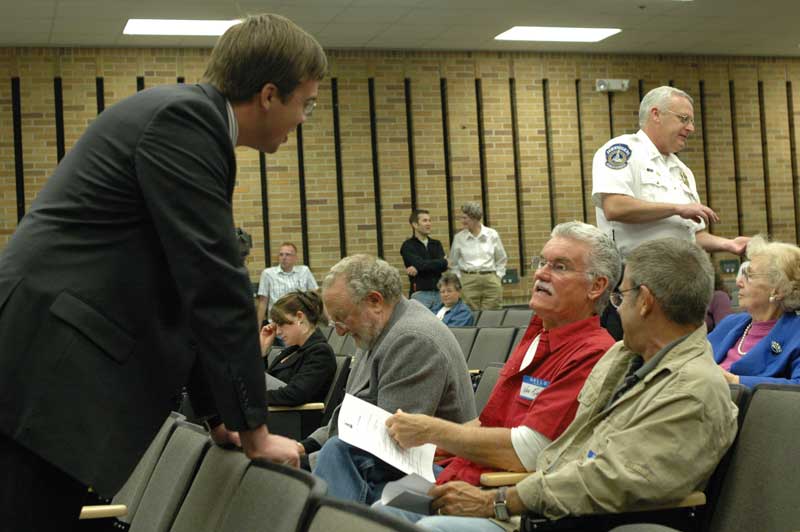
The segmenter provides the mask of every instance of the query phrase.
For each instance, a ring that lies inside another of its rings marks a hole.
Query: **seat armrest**
[[[531,472],[510,472],[506,471],[502,472],[482,473],[480,477],[480,482],[481,486],[489,487],[493,487],[514,485],[523,480],[531,474]]]
[[[705,493],[700,491],[696,491],[691,493],[686,497],[680,501],[674,504],[664,505],[658,506],[654,508],[650,508],[647,510],[662,510],[674,508],[704,506],[707,502]]]
[[[275,412],[298,411],[320,411],[324,410],[324,403],[320,402],[314,403],[306,403],[301,405],[293,406],[269,406],[268,409],[269,412]]]
[[[531,472],[509,472],[499,472],[483,473],[480,477],[480,485],[486,487],[494,487],[514,485],[520,482],[533,473]],[[656,506],[647,508],[646,511],[686,507],[704,506],[706,503],[706,493],[699,491],[695,491],[676,503]]]
[[[127,506],[122,504],[114,504],[112,505],[101,505],[83,506],[81,510],[79,519],[83,520],[86,519],[91,519],[115,517],[121,517],[127,515]]]

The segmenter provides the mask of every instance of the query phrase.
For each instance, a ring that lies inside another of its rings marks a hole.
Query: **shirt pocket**
[[[667,181],[661,176],[654,172],[643,170],[640,174],[641,191],[641,199],[648,201],[659,202],[664,201],[668,198],[670,191]]]

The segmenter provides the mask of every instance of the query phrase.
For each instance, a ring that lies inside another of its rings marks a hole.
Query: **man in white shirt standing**
[[[300,290],[304,291],[317,289],[318,285],[309,268],[304,265],[297,265],[297,248],[292,242],[284,242],[279,249],[279,265],[265,269],[261,274],[257,296],[257,316],[259,325],[263,322],[273,304],[281,297],[290,292]]]
[[[709,221],[716,222],[720,219],[713,210],[701,203],[692,171],[675,155],[686,147],[687,138],[695,131],[692,98],[685,92],[670,86],[662,86],[649,91],[642,100],[639,111],[640,130],[635,134],[623,135],[610,140],[596,152],[593,161],[593,183],[592,198],[596,208],[598,227],[614,239],[623,257],[642,242],[665,237],[674,237],[695,242],[707,251],[726,251],[739,255],[743,253],[749,238],[740,236],[733,239],[722,238],[708,233],[707,226]]]
[[[675,154],[685,148],[688,137],[694,132],[693,100],[687,93],[674,87],[662,86],[648,92],[642,100],[639,111],[640,130],[635,134],[622,135],[610,140],[595,153],[593,161],[593,182],[592,199],[596,207],[597,226],[615,241],[624,260],[628,253],[643,242],[666,237],[674,237],[696,243],[708,252],[726,251],[739,255],[743,254],[749,238],[741,236],[731,239],[715,236],[708,232],[708,223],[718,221],[719,217],[713,210],[700,202],[693,173]],[[607,306],[601,321],[616,339],[622,339],[622,329],[618,314],[612,306]]]
[[[452,271],[459,275],[463,289],[462,296],[465,303],[473,310],[500,309],[502,305],[503,291],[501,280],[505,274],[507,260],[507,256],[497,230],[484,226],[481,222],[483,214],[480,204],[476,202],[468,202],[462,206],[460,220],[464,229],[455,235],[451,247],[450,259]]]

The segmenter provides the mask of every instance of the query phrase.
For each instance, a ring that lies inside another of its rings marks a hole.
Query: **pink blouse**
[[[741,346],[741,350],[746,353],[760,341],[768,335],[779,319],[765,321],[757,322],[753,321],[749,331]],[[728,351],[725,359],[719,364],[723,369],[730,372],[730,366],[742,358],[737,349],[741,340],[741,336]]]

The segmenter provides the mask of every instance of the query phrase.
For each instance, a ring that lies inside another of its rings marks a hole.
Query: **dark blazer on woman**
[[[311,402],[322,402],[332,382],[336,368],[335,356],[331,347],[318,328],[306,341],[302,346],[291,346],[283,350],[275,359],[267,370],[269,374],[283,381],[287,385],[276,390],[267,390],[267,400],[270,405],[293,406]]]
[[[203,375],[217,411],[230,430],[255,429],[266,422],[265,393],[252,290],[235,235],[231,203],[237,167],[224,97],[210,85],[186,85],[146,89],[109,107],[94,120],[56,168],[0,254],[0,431],[66,474],[103,495],[112,496],[128,477],[192,376]]]

